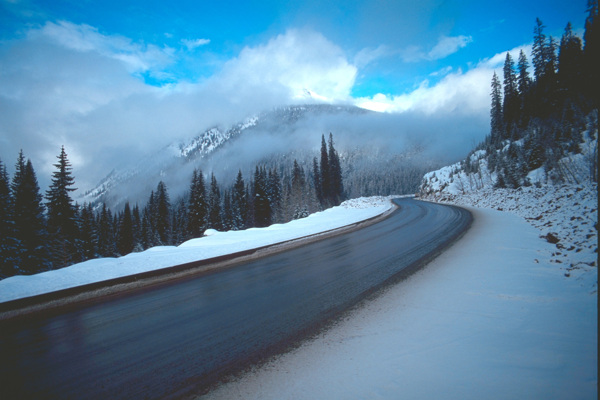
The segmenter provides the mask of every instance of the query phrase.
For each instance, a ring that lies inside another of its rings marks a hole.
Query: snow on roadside
[[[568,277],[578,280],[587,280],[586,276],[595,276],[596,280],[588,284],[590,292],[597,289],[598,227],[598,185],[589,183],[584,185],[546,185],[538,188],[534,186],[515,189],[496,189],[486,188],[463,194],[453,194],[445,192],[437,192],[422,198],[440,202],[506,211],[524,218],[528,223],[538,229],[539,236],[554,245],[551,261]]]
[[[581,282],[567,277],[553,262],[556,246],[540,238],[539,231],[517,216],[491,209],[472,209],[475,219],[472,227],[460,241],[410,278],[386,290],[382,295],[358,308],[332,328],[292,352],[283,355],[208,394],[207,399],[398,399],[473,399],[542,398],[546,399],[597,398],[597,291],[583,290]],[[586,282],[593,281],[593,277],[587,276]]]
[[[177,247],[171,246],[155,247],[139,253],[132,253],[122,257],[94,259],[64,268],[28,276],[14,276],[0,281],[0,302],[4,302],[82,285],[159,269],[194,261],[206,259],[283,242],[315,234],[353,224],[379,215],[392,208],[391,197],[371,197],[348,200],[340,205],[285,224],[275,224],[265,228],[253,228],[242,231],[219,232],[211,230],[208,236],[188,241]]]

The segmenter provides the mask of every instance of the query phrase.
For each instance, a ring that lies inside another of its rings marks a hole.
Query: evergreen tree
[[[81,209],[80,221],[80,235],[82,255],[84,260],[92,259],[98,257],[98,231],[93,209],[91,204],[84,204]]]
[[[569,22],[566,27],[560,43],[558,59],[558,79],[561,89],[566,93],[567,97],[575,98],[582,90],[583,54],[581,39],[573,34],[571,25]]]
[[[598,29],[598,0],[588,0],[587,5],[588,15],[585,22],[584,43],[584,63],[586,95],[591,102],[591,109],[598,109],[598,99],[600,96],[600,78],[598,72],[600,69],[600,29]]]
[[[51,184],[49,189],[46,193],[48,216],[47,224],[52,248],[52,255],[54,266],[59,268],[70,265],[81,260],[78,250],[77,242],[79,234],[77,216],[77,212],[69,193],[76,190],[73,186],[74,184],[74,179],[71,173],[72,169],[63,146],[58,157],[59,162],[53,165],[58,169],[53,174]]]
[[[187,211],[187,207],[183,197],[178,200],[177,205],[173,213],[173,223],[172,221],[173,233],[172,244],[177,245],[182,243],[189,238],[188,234],[187,223],[188,218]]]
[[[275,167],[268,171],[267,182],[267,194],[269,201],[271,213],[271,223],[276,223],[283,222],[282,211],[282,192],[281,179]]]
[[[323,204],[323,198],[321,178],[319,166],[318,161],[316,157],[314,157],[313,160],[313,185],[315,193],[317,199],[320,204]]]
[[[322,135],[321,146],[321,152],[320,167],[321,189],[322,196],[324,200],[324,206],[326,207],[330,206],[330,201],[332,192],[330,179],[331,175],[330,173],[329,158],[327,149],[327,145],[325,140],[324,135]]]
[[[128,202],[125,205],[123,213],[120,219],[120,224],[118,232],[117,249],[120,255],[124,255],[128,254],[132,252],[134,248],[134,244],[133,221],[130,206]]]
[[[531,80],[528,69],[529,65],[527,58],[522,49],[519,55],[518,66],[517,64],[518,74],[517,83],[518,81],[519,104],[520,108],[519,112],[520,120],[520,126],[522,127],[526,126],[529,121],[530,111],[529,109],[530,97]]]
[[[233,230],[234,223],[233,222],[233,211],[231,197],[231,192],[225,189],[223,196],[222,220],[222,226],[224,231],[228,231]]]
[[[12,213],[13,203],[9,178],[5,167],[0,159],[0,279],[14,275],[17,271],[16,257],[17,251],[17,243],[15,237],[15,226]]]
[[[330,132],[329,139],[329,152],[328,156],[330,177],[331,192],[330,196],[332,205],[336,206],[340,204],[344,198],[344,191],[341,167],[339,156],[337,152],[334,147],[333,137]]]
[[[113,224],[113,216],[111,210],[103,203],[101,212],[99,213],[97,222],[98,232],[98,252],[101,257],[113,257],[117,255],[116,248],[116,233]]]
[[[491,116],[491,141],[493,146],[497,148],[504,138],[504,123],[502,107],[501,89],[501,85],[497,75],[494,71],[491,85],[492,89],[491,98],[492,96],[490,118]]]
[[[207,227],[208,211],[208,206],[206,196],[206,189],[203,176],[202,171],[194,169],[192,180],[190,188],[190,196],[188,208],[188,231],[190,236],[194,238],[202,236]]]
[[[140,241],[143,249],[147,249],[155,246],[158,240],[155,235],[152,226],[150,214],[149,210],[147,207],[142,211],[141,228]]]
[[[532,52],[534,71],[534,76],[536,81],[539,82],[540,80],[546,72],[547,68],[546,64],[548,60],[547,59],[547,40],[546,36],[543,31],[545,27],[542,22],[538,17],[536,20],[536,24],[534,28],[534,39],[533,43]]]
[[[246,195],[245,193],[247,210],[246,217],[244,221],[244,227],[248,228],[256,226],[255,220],[254,197],[255,199],[254,192],[254,184],[255,183],[251,182],[246,185]]]
[[[132,212],[133,231],[134,239],[134,247],[133,252],[139,252],[143,250],[142,239],[142,220],[139,207],[137,204],[133,207]]]
[[[265,227],[271,225],[271,211],[270,204],[267,193],[267,183],[266,168],[256,166],[253,185],[254,199],[254,222],[256,227]]]
[[[159,241],[160,245],[172,245],[171,209],[170,200],[165,182],[160,181],[157,187],[155,196],[156,198],[156,214],[155,219],[156,223],[155,228]]]
[[[304,170],[295,159],[293,164],[291,184],[289,196],[289,201],[293,219],[297,219],[307,217],[309,213],[307,201],[305,193],[306,189],[306,182]]]
[[[18,271],[23,274],[32,274],[46,270],[51,267],[47,245],[48,235],[41,194],[33,166],[30,160],[25,161],[22,150],[17,161],[11,187],[13,195],[13,216],[15,224],[15,237],[17,241],[18,249],[16,256]]]
[[[246,227],[246,223],[248,216],[248,209],[246,191],[245,184],[241,170],[239,170],[233,187],[232,194],[233,223],[235,230],[243,229]]]
[[[208,223],[209,227],[216,230],[221,231],[223,230],[222,221],[221,196],[219,186],[215,176],[211,173],[211,177],[210,190],[208,200],[208,210],[209,214]]]
[[[507,131],[507,136],[512,137],[516,128],[515,124],[518,120],[519,103],[517,79],[515,72],[514,63],[512,58],[509,52],[507,52],[503,70],[504,78],[504,91],[503,114],[504,125]]]

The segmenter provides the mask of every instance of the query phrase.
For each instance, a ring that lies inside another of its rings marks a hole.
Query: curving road
[[[0,389],[3,398],[109,399],[176,398],[207,390],[211,383],[254,362],[286,349],[307,335],[315,332],[325,322],[383,286],[399,279],[449,243],[468,228],[472,216],[464,209],[406,199],[396,200],[400,208],[384,221],[360,230],[307,245],[232,268],[109,298],[101,303],[76,305],[56,312],[47,312],[28,317],[0,322]]]

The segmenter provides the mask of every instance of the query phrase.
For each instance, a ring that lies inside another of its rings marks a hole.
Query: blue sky
[[[37,1],[2,0],[1,38],[10,40],[24,35],[28,30],[49,22],[67,21],[76,25],[89,25],[105,36],[121,36],[143,46],[152,45],[173,50],[172,60],[161,68],[162,75],[142,74],[147,83],[157,85],[187,81],[195,82],[210,77],[245,47],[258,46],[292,28],[314,30],[341,48],[348,60],[354,61],[357,54],[378,51],[374,60],[361,68],[352,91],[353,96],[368,96],[376,93],[399,94],[415,88],[424,79],[432,74],[448,67],[464,69],[484,58],[531,41],[534,21],[537,16],[546,24],[549,33],[559,38],[567,21],[571,21],[576,29],[582,29],[585,16],[585,1],[432,1],[270,1],[226,1],[222,2],[194,1]],[[444,38],[448,38],[446,52],[427,56]],[[194,47],[194,41],[198,41],[205,44]]]
[[[0,135],[0,158],[8,165],[21,147],[29,157],[50,166],[63,143],[75,167],[89,168],[95,159],[103,165],[114,163],[122,150],[145,153],[174,138],[188,138],[210,124],[234,122],[250,114],[285,103],[307,101],[303,94],[307,90],[323,101],[349,103],[381,111],[426,113],[437,116],[452,113],[472,114],[477,122],[487,118],[489,107],[489,84],[493,70],[500,68],[504,52],[529,48],[536,16],[544,22],[547,34],[559,38],[569,20],[576,31],[582,32],[587,1],[445,1],[439,0],[409,1],[219,1],[66,1],[0,0]]]

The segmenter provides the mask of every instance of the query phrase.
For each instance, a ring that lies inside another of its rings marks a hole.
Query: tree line
[[[544,166],[552,181],[560,181],[562,177],[558,165],[561,158],[568,153],[580,154],[583,141],[582,132],[587,129],[593,140],[598,129],[599,61],[598,0],[589,0],[583,40],[573,32],[571,23],[567,23],[560,42],[544,33],[545,26],[540,19],[536,19],[533,31],[532,62],[532,76],[530,72],[530,63],[522,49],[516,64],[510,53],[506,54],[503,70],[503,81],[494,73],[491,84],[490,134],[484,143],[476,149],[485,149],[489,155],[488,168],[497,172],[497,187],[516,187],[529,184],[526,176],[528,172]],[[591,179],[597,181],[596,167],[594,163]],[[471,171],[467,157],[466,173]]]
[[[20,151],[11,180],[6,167],[0,159],[0,278],[22,274],[26,275],[64,267],[90,259],[101,257],[115,257],[161,245],[177,245],[189,239],[203,236],[207,228],[222,231],[261,227],[305,217],[313,212],[338,205],[345,199],[345,194],[339,156],[334,146],[333,135],[330,133],[328,143],[322,135],[320,157],[314,157],[311,165],[303,165],[296,160],[287,168],[268,168],[263,165],[257,165],[251,178],[247,182],[240,170],[231,186],[220,186],[214,174],[207,176],[199,169],[194,170],[188,192],[174,201],[170,199],[166,183],[160,181],[143,206],[126,203],[122,210],[114,212],[104,204],[76,204],[69,194],[76,189],[71,166],[63,145],[59,154],[49,189],[42,196],[32,163]]]

